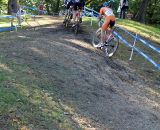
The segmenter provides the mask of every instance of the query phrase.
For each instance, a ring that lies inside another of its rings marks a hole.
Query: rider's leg
[[[22,19],[21,15],[17,15],[18,25],[21,26],[22,20]]]
[[[103,43],[108,40],[108,37],[112,34],[112,28],[114,25],[115,24],[115,16],[108,16],[105,18],[105,21],[104,24],[102,25],[101,41]],[[110,27],[109,30],[108,27]],[[106,30],[108,31],[106,32]],[[107,33],[107,34],[104,34]],[[107,29],[108,29],[108,30]]]
[[[74,3],[74,7],[73,10],[74,8],[73,13],[73,27],[75,24],[76,20],[77,16],[76,16],[78,9],[78,3]]]
[[[78,19],[81,24],[82,20],[82,15],[83,5],[80,1],[77,5],[78,5],[79,11],[80,12],[78,18],[80,19]]]
[[[69,13],[69,9],[72,4],[70,1],[66,6],[65,13],[65,21],[66,19],[66,18]]]
[[[113,33],[113,28],[115,24],[115,19],[111,19],[113,20],[110,20],[109,26],[110,28],[109,32],[110,30],[109,35],[111,35],[113,36],[112,33],[113,35],[112,31]]]
[[[65,19],[66,21],[66,17],[67,17],[70,5],[70,3],[68,3],[65,10]]]
[[[106,34],[105,34],[107,29],[109,26],[109,24],[110,20],[106,18],[105,21],[102,26],[101,31],[101,43],[105,43],[106,39]]]
[[[75,10],[73,10],[73,27],[75,25],[76,17],[76,15],[77,11]]]
[[[65,19],[66,19],[68,11],[69,10],[65,9]]]

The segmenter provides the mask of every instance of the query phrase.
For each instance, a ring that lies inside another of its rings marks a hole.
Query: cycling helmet
[[[107,2],[105,2],[103,3],[103,7],[111,7],[112,5],[112,0],[111,0]]]
[[[103,5],[103,7],[105,7],[109,6],[109,2],[104,2]]]

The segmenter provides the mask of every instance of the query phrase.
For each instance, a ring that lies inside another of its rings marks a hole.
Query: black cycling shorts
[[[115,24],[115,21],[111,21],[111,19],[109,25],[111,29]]]

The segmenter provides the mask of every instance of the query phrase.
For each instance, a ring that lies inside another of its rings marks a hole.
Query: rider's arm
[[[102,14],[103,16],[103,8],[101,8],[100,10],[99,17],[100,21],[103,17]]]

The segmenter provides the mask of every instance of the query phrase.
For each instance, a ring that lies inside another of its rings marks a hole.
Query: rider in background
[[[76,15],[77,11],[79,11],[79,9],[81,14],[85,4],[85,1],[83,0],[74,0],[74,5],[73,18],[73,27],[75,25]],[[80,19],[79,19],[81,23],[82,21],[82,16],[80,13]]]
[[[106,42],[105,32],[109,27],[110,29],[110,35],[112,32],[112,28],[115,24],[115,19],[116,19],[112,9],[112,1],[108,1],[110,2],[106,2],[102,5],[104,6],[100,9],[100,14],[99,19],[101,20],[103,17],[104,15],[105,20],[101,28],[101,43],[99,44],[100,48],[103,44],[104,46],[105,40]]]
[[[39,15],[43,15],[44,13],[44,11],[45,7],[43,3],[42,2],[39,6]]]
[[[74,5],[74,1],[72,0],[64,0],[64,4],[66,8],[65,15],[65,20],[70,7]],[[71,17],[71,19],[72,19],[72,18]]]

